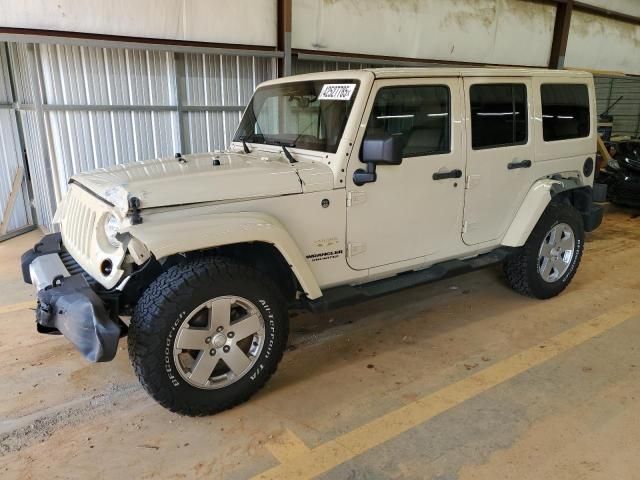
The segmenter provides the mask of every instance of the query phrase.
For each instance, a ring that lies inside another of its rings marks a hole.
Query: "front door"
[[[467,119],[467,177],[463,230],[463,239],[466,244],[473,245],[488,242],[495,242],[505,234],[532,183],[532,163],[534,159],[532,96],[531,81],[526,78],[490,78],[470,77],[464,79]]]
[[[380,80],[375,82],[347,171],[347,258],[349,266],[359,270],[394,264],[398,262],[419,263],[424,257],[436,255],[440,251],[461,243],[460,236],[464,190],[465,157],[463,139],[461,94],[462,82],[459,78],[433,78],[429,79]],[[359,155],[363,139],[367,135],[391,135],[400,137],[403,145],[403,162],[399,165],[377,165],[377,181],[359,186],[353,183],[353,171],[364,167]]]

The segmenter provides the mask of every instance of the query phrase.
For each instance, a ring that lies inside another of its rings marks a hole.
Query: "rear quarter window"
[[[589,98],[587,85],[581,84],[541,84],[541,95],[543,130],[543,139],[548,142],[588,137],[590,133],[590,123]]]

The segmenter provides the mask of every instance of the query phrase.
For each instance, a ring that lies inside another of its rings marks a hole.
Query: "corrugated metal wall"
[[[238,55],[194,54],[165,51],[66,45],[13,43],[9,45],[11,65],[16,79],[16,88],[34,189],[34,199],[40,225],[50,229],[55,208],[66,188],[68,178],[79,172],[112,165],[172,155],[176,152],[191,153],[224,149],[230,141],[244,108],[258,83],[276,76],[275,58]]]
[[[0,221],[5,222],[4,215],[18,167],[23,167],[22,149],[19,134],[10,77],[8,58],[5,44],[0,42]],[[32,221],[28,200],[28,192],[24,173],[23,180],[16,197],[8,222],[6,232],[10,233],[30,225]]]
[[[15,111],[19,114],[31,177],[34,205],[40,226],[50,227],[57,203],[65,190],[68,178],[77,172],[122,163],[170,155],[178,151],[185,153],[208,151],[225,148],[237,126],[243,109],[258,83],[276,77],[275,58],[249,56],[64,45],[12,43],[2,49],[0,62],[0,208],[7,197],[16,167],[21,161],[22,146]],[[624,99],[610,111],[615,118],[614,133],[637,137],[640,132],[640,79],[616,77],[596,77],[598,109],[600,113],[622,94]],[[377,62],[319,61],[294,57],[293,73],[366,68]],[[10,229],[17,229],[32,222],[27,189],[24,184],[11,220]],[[15,83],[15,99],[10,88],[9,66]]]
[[[56,200],[55,188],[56,183],[53,179],[54,170],[51,165],[50,158],[49,146],[43,120],[42,101],[38,79],[38,66],[35,60],[35,51],[32,45],[24,45],[8,44],[10,68],[14,79],[16,100],[21,121],[33,195],[33,203],[36,213],[38,223],[44,226],[50,225],[55,210]]]
[[[598,114],[602,113],[621,97],[623,98],[614,106],[609,110],[609,114],[614,117],[613,134],[635,137],[640,136],[640,78],[630,77],[611,77],[597,76],[595,78]]]
[[[209,151],[221,148],[229,143],[238,125],[242,113],[257,85],[276,76],[275,65],[272,60],[263,58],[206,54],[187,54],[177,60],[184,62],[184,83],[180,87],[182,100],[182,119],[187,134],[184,139],[185,151]]]
[[[44,108],[52,146],[52,155],[57,168],[60,191],[64,191],[67,179],[75,173],[116,164],[170,155],[179,150],[179,140],[176,111],[168,111],[164,108],[177,105],[173,59],[172,53],[121,49],[115,50],[73,46],[41,45],[39,49],[44,91]]]

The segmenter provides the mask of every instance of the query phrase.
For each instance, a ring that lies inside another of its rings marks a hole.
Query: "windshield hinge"
[[[366,245],[365,243],[357,242],[349,242],[347,248],[347,256],[350,257],[363,253],[366,251]]]

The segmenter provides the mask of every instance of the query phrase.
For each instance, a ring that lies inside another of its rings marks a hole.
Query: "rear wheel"
[[[581,217],[572,206],[563,204],[551,204],[545,211],[523,247],[516,253],[506,259],[504,263],[504,270],[508,282],[515,291],[522,294],[542,299],[550,298],[557,295],[565,289],[575,274],[581,259],[584,242],[584,231]]]
[[[151,396],[168,409],[185,415],[201,415],[212,414],[231,407],[246,400],[263,386],[276,369],[285,347],[288,330],[288,322],[284,303],[280,294],[262,274],[247,266],[222,258],[207,258],[175,266],[163,274],[145,291],[136,308],[132,318],[129,339],[129,354],[138,378]]]

